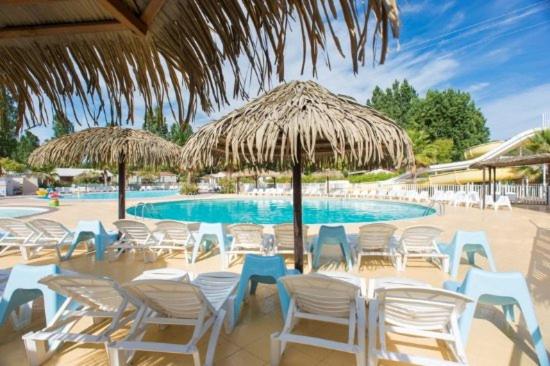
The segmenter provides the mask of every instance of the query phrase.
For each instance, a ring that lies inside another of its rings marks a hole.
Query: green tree
[[[74,132],[74,127],[71,122],[67,120],[64,116],[57,114],[54,116],[53,123],[53,134],[54,138],[58,138],[62,136],[70,134]]]
[[[487,142],[489,138],[489,131],[486,125],[486,121],[482,113],[476,106],[469,93],[449,89],[444,91],[436,91],[432,90],[428,91],[426,97],[415,102],[412,106],[409,117],[409,122],[414,129],[425,131],[428,135],[428,140],[433,141],[440,139],[450,139],[453,143],[453,148],[451,157],[454,161],[463,159],[464,150],[475,145]]]
[[[26,169],[26,165],[6,157],[2,158],[0,158],[0,175],[2,175],[2,172],[12,172],[21,173],[25,171]]]
[[[171,127],[169,137],[170,141],[180,146],[183,146],[187,141],[193,133],[192,127],[188,124],[187,123],[183,129],[179,123],[174,123]]]
[[[26,164],[29,156],[35,149],[39,147],[40,143],[38,137],[27,130],[20,138],[17,145],[14,155],[15,160],[21,163]]]
[[[0,87],[0,157],[12,157],[15,151],[17,144],[17,105],[14,99],[5,87]]]
[[[146,111],[143,125],[143,129],[155,134],[166,139],[170,138],[169,137],[169,132],[166,120],[163,114],[162,108],[156,106],[156,108]]]
[[[402,82],[395,80],[391,87],[384,90],[377,86],[375,87],[371,98],[367,100],[367,105],[383,113],[403,127],[409,127],[409,121],[408,117],[411,107],[418,99],[418,95],[415,89],[405,80]]]
[[[427,132],[423,130],[417,130],[410,129],[407,132],[413,144],[413,152],[415,156],[415,162],[417,166],[427,166],[438,163],[442,163],[451,161],[453,148],[453,141],[450,139],[437,139],[431,142]]]

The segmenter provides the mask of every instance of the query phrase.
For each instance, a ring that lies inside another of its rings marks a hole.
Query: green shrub
[[[199,190],[197,185],[193,183],[189,183],[185,182],[180,184],[180,194],[185,195],[193,195],[198,194],[198,192]]]
[[[74,178],[74,183],[79,184],[98,184],[103,183],[103,178],[101,174],[97,172],[83,172]]]
[[[398,173],[391,173],[381,172],[379,173],[370,173],[358,175],[350,175],[349,174],[348,179],[350,183],[364,183],[380,181],[386,180],[394,177],[398,175]]]
[[[236,180],[231,178],[223,178],[218,181],[218,183],[220,187],[220,192],[228,194],[237,192],[236,191]]]

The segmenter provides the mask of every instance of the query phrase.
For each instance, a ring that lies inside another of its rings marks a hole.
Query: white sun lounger
[[[133,319],[134,313],[129,311],[139,306],[139,302],[130,296],[112,280],[108,278],[75,273],[76,274],[64,274],[45,277],[40,282],[67,298],[57,313],[52,324],[40,331],[27,333],[23,337],[28,360],[31,366],[40,365],[50,357],[63,342],[106,344],[110,339],[110,335],[121,326]],[[110,319],[110,325],[96,334],[85,332],[91,327],[80,332],[71,333],[70,330],[84,317],[91,317],[95,324],[106,319]]]
[[[0,256],[11,249],[19,249],[24,260],[30,259],[38,250],[42,248],[42,245],[36,245],[33,241],[38,235],[37,231],[31,226],[21,220],[10,218],[0,218]]]
[[[228,226],[228,230],[232,237],[232,240],[230,246],[230,250],[225,252],[228,257],[227,263],[231,263],[235,256],[239,255],[254,254],[263,254],[265,250],[265,240],[263,230],[264,229],[262,225],[252,224],[236,224]]]
[[[282,332],[271,334],[271,365],[278,365],[288,343],[302,344],[350,353],[356,355],[356,362],[357,366],[362,366],[366,363],[365,331],[366,327],[365,300],[360,294],[361,288],[348,282],[317,274],[309,274],[298,276],[285,276],[280,279],[290,297],[290,303]],[[310,336],[296,334],[291,332],[299,319],[307,319],[348,326],[348,342],[341,342]]]
[[[143,223],[138,221],[125,219],[116,221],[113,223],[122,234],[119,240],[108,247],[108,258],[110,261],[118,259],[123,250],[142,251],[144,260],[146,262],[151,262],[156,260],[156,255],[154,246],[159,244],[159,240],[149,228]]]
[[[375,290],[375,298],[369,302],[368,339],[368,365],[373,366],[377,365],[378,360],[388,360],[418,365],[442,366],[459,365],[468,365],[458,325],[458,319],[467,304],[473,300],[462,295],[449,291],[426,287],[393,287],[382,288]],[[423,356],[388,351],[386,337],[388,333],[395,333],[417,338],[425,338],[443,341],[447,343],[456,361],[452,361],[430,358]]]
[[[399,270],[401,267],[401,255],[398,251],[394,241],[393,235],[397,229],[394,225],[382,223],[378,223],[376,224],[372,224],[364,225],[359,228],[359,232],[357,248],[357,253],[356,270],[359,271],[362,258],[364,257],[377,256],[390,257],[394,266]]]
[[[274,254],[290,255],[294,255],[294,225],[291,223],[284,223],[284,224],[273,225],[274,235],[274,241],[273,246],[274,250]],[[303,236],[304,254],[307,256],[308,270],[311,270],[312,259],[308,241],[308,226],[303,224]]]
[[[509,197],[505,195],[501,195],[494,204],[494,207],[495,211],[500,209],[501,207],[505,207],[509,209],[511,212],[512,208],[511,202],[509,198]]]
[[[179,281],[161,280],[137,280],[126,284],[122,287],[143,303],[138,312],[129,334],[124,340],[108,344],[111,365],[126,365],[133,357],[136,351],[160,352],[192,355],[195,366],[201,365],[197,344],[209,329],[212,329],[209,341],[204,365],[213,365],[215,350],[226,313],[224,307],[238,283],[238,278],[225,277],[231,280],[220,284],[218,288],[213,288],[209,291],[203,289],[206,283],[217,282],[213,277],[199,277],[192,283]],[[193,335],[187,344],[162,343],[142,340],[147,327],[152,324],[163,325],[190,326],[194,327]]]
[[[63,256],[60,249],[64,246],[71,246],[74,234],[74,233],[62,224],[56,221],[47,219],[35,219],[28,222],[37,231],[38,235],[34,240],[34,244],[39,244],[44,246],[50,246],[55,247],[58,256],[61,260]]]
[[[405,270],[409,258],[425,258],[433,260],[435,259],[441,261],[441,267],[444,272],[448,272],[449,260],[449,256],[440,252],[439,248],[436,241],[439,237],[442,231],[440,228],[432,226],[421,226],[423,225],[409,227],[404,230],[399,241],[399,245],[402,257],[402,265],[401,270]]]
[[[158,243],[153,245],[154,249],[158,249],[158,254],[165,250],[169,250],[171,252],[175,250],[183,251],[186,262],[189,262],[188,252],[187,248],[194,245],[195,240],[189,228],[188,224],[182,222],[169,220],[161,221],[156,223],[155,232],[160,237]]]

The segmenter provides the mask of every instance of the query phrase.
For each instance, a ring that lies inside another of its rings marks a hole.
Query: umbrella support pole
[[[124,157],[121,157],[118,164],[118,219],[125,219],[125,183],[126,179],[125,178],[125,164]]]
[[[298,138],[297,149],[298,152],[296,161],[292,168],[293,203],[293,209],[294,241],[294,252],[295,268],[301,272],[303,272],[303,236],[302,213],[302,200],[301,177],[302,164],[301,149],[301,142]]]

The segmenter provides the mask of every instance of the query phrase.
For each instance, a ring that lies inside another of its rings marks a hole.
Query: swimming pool
[[[44,213],[50,210],[46,208],[30,207],[9,207],[0,207],[0,217],[4,217],[15,218]]]
[[[118,199],[118,192],[98,192],[96,193],[88,193],[74,194],[62,195],[62,199],[75,200],[114,200]],[[176,190],[157,190],[153,191],[126,191],[126,199],[153,198],[166,197],[175,195],[179,192]]]
[[[275,224],[288,222],[292,222],[292,203],[290,199],[206,199],[202,200],[187,200],[155,203],[131,207],[126,211],[132,215],[141,217],[143,209],[143,217],[155,219],[167,219],[183,221],[204,222]],[[433,214],[436,210],[422,205],[396,202],[359,200],[315,199],[304,199],[303,204],[303,220],[305,224],[326,224],[376,222],[416,218]]]

